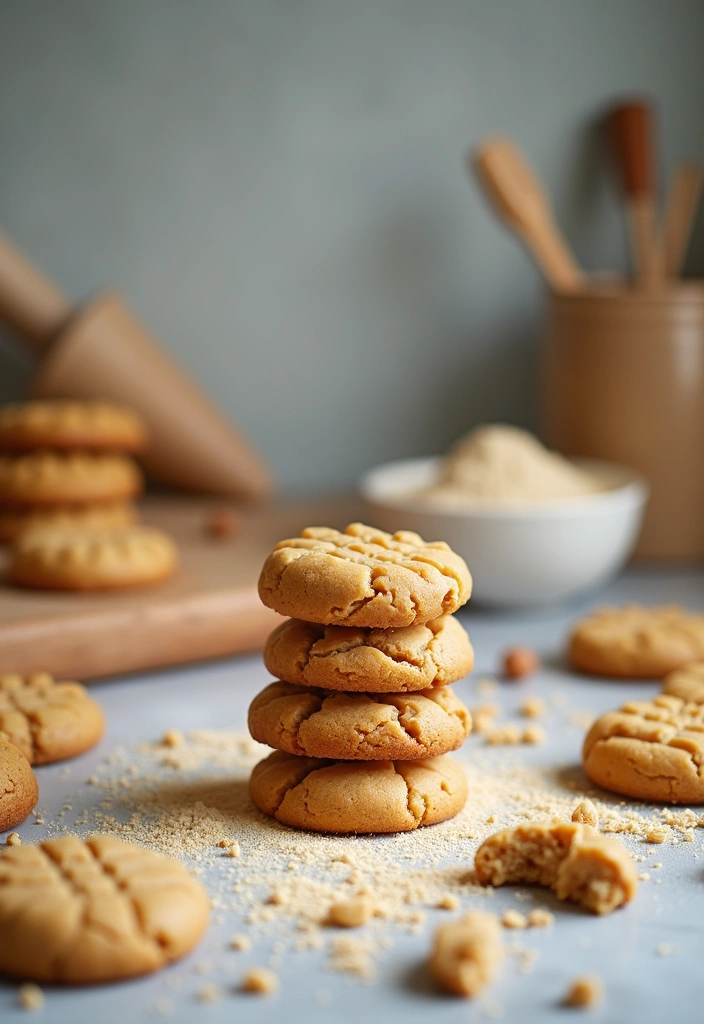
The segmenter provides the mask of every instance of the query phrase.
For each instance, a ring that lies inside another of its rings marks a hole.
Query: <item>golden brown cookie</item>
[[[36,778],[26,757],[18,748],[4,738],[0,736],[0,832],[4,832],[23,821],[35,806],[38,796],[38,787]],[[2,930],[0,925],[0,935]]]
[[[276,751],[254,767],[250,781],[250,794],[256,807],[287,825],[309,831],[339,833],[384,833],[406,831],[443,821],[456,815],[464,805],[467,794],[467,781],[463,769],[449,758],[443,757],[414,761],[347,762],[311,758]]]
[[[33,529],[70,529],[90,531],[97,530],[117,530],[132,525],[136,519],[136,514],[133,506],[126,501],[87,504],[35,507],[0,507],[0,541],[10,541],[16,539],[21,534]]]
[[[676,803],[704,803],[704,705],[684,702],[681,698],[661,693],[651,701],[636,701],[625,704],[620,710],[606,713],[593,724],[586,737],[583,748],[583,763],[585,771],[592,781],[606,789],[638,799]]]
[[[249,710],[249,730],[254,739],[280,750],[311,757],[345,760],[406,760],[439,756],[460,747],[471,730],[471,718],[467,709],[448,686],[413,694],[387,694],[339,693],[302,687],[278,681],[269,685],[253,701]]]
[[[42,982],[75,984],[105,982],[150,973],[185,955],[200,941],[209,919],[209,899],[202,885],[191,877],[184,865],[110,836],[99,836],[84,842],[72,835],[39,844],[11,847],[0,853],[0,972],[18,978]]]
[[[704,661],[690,663],[681,668],[667,675],[663,683],[663,693],[678,697],[689,703],[704,704]]]
[[[59,453],[39,451],[17,456],[0,455],[0,505],[10,506],[86,504],[124,500],[133,497],[142,491],[142,478],[139,469],[129,456],[113,454],[79,452]]]
[[[86,533],[78,531],[38,530],[22,535],[12,548],[9,575],[12,582],[29,588],[68,590],[94,590],[141,586],[161,582],[175,571],[177,560],[176,546],[165,533],[155,528],[136,526],[124,530]]]
[[[704,615],[691,614],[676,606],[646,608],[636,605],[619,608],[602,608],[595,611],[575,626],[570,640],[569,657],[574,668],[592,674],[610,677],[639,678],[658,678],[679,667],[704,656]]]
[[[324,624],[384,628],[423,624],[444,614],[452,614],[468,600],[471,592],[471,578],[464,561],[443,542],[427,543],[415,533],[400,531],[392,535],[355,522],[343,533],[324,527],[306,528],[299,537],[281,541],[267,559],[259,579],[259,595],[264,604],[281,614]]]
[[[104,716],[101,708],[89,695],[85,687],[75,682],[56,682],[48,673],[37,673],[25,678],[16,674],[0,676],[0,732],[23,753],[32,764],[44,764],[75,756],[93,747],[101,738],[104,728]]]
[[[328,689],[377,693],[417,691],[454,682],[468,674],[473,666],[474,654],[467,633],[458,621],[450,615],[444,615],[425,624],[391,629],[372,629],[359,627],[325,626],[296,619],[288,619],[275,629],[266,642],[264,653],[264,664],[272,675],[291,683]]]
[[[528,823],[492,834],[479,848],[475,857],[475,871],[479,884],[497,886],[508,884],[539,884],[553,889],[559,899],[575,901],[596,914],[607,914],[634,898],[638,886],[637,873],[629,853],[619,840],[605,837],[589,825],[555,820]]]
[[[82,401],[55,399],[46,399],[6,405],[0,409],[0,452],[23,452],[41,448],[58,450],[73,449],[140,452],[145,446],[147,437],[145,424],[139,415],[131,409],[102,401]]]
[[[441,925],[435,932],[429,965],[429,970],[436,983],[447,991],[460,996],[475,996],[491,982],[498,972],[504,958],[504,948],[501,925],[496,915],[477,910],[473,910],[460,920]]]

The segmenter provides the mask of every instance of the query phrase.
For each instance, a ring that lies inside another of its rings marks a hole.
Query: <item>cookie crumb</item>
[[[459,906],[459,899],[454,894],[448,893],[440,897],[440,898],[436,904],[437,909],[452,910],[456,910]]]
[[[507,724],[488,733],[486,737],[486,743],[489,745],[515,745],[521,743],[522,734],[520,729],[514,724]]]
[[[17,1004],[21,1009],[29,1011],[37,1011],[43,1009],[45,1002],[45,997],[41,988],[35,984],[31,983],[25,983],[20,986],[17,997]]]
[[[577,822],[597,828],[599,820],[597,811],[595,806],[591,800],[585,799],[576,806],[572,814],[571,819],[573,822]]]
[[[555,921],[555,915],[551,912],[543,908],[534,908],[528,915],[527,920],[529,927],[548,927],[553,925]]]
[[[279,985],[278,978],[274,972],[266,968],[260,968],[254,967],[247,971],[244,976],[242,983],[242,990],[249,993],[260,995],[272,995],[278,991]]]
[[[533,718],[537,718],[542,717],[545,711],[545,705],[543,700],[537,697],[530,697],[523,701],[523,702],[520,706],[520,712],[524,717]]]
[[[595,1007],[600,1004],[603,998],[603,983],[597,975],[586,975],[573,980],[564,999],[564,1006],[587,1009]]]
[[[528,925],[528,920],[526,916],[520,912],[514,909],[508,909],[503,915],[501,921],[503,927],[511,929],[525,929]]]
[[[198,1002],[206,1004],[217,1002],[223,998],[223,991],[218,985],[212,984],[203,985],[197,992],[196,995]]]
[[[472,911],[460,920],[442,925],[435,932],[429,966],[430,972],[437,983],[444,989],[457,995],[475,996],[496,976],[504,956],[504,949],[499,920],[495,915],[480,911]]]
[[[536,745],[542,745],[546,740],[546,735],[544,730],[538,725],[532,725],[524,729],[522,736],[522,742],[527,744]]]
[[[15,846],[21,845],[22,841],[18,833],[13,831],[6,837],[5,845],[10,847]]]
[[[183,734],[180,730],[170,729],[165,732],[160,743],[164,746],[172,748],[182,745],[184,740]]]
[[[336,902],[329,909],[329,923],[336,926],[350,928],[362,926],[370,920],[374,912],[373,904],[367,899],[358,898]]]
[[[477,706],[471,710],[473,731],[480,734],[489,732],[493,729],[496,717],[500,714],[499,706],[492,704],[486,704]]]
[[[229,942],[229,949],[237,951],[246,951],[250,949],[252,944],[248,936],[241,934],[233,935]]]
[[[223,839],[218,843],[218,847],[224,850],[224,856],[231,858],[239,858],[241,855],[241,848],[239,842],[235,840],[227,840]]]
[[[227,540],[236,535],[238,528],[238,519],[230,508],[224,507],[216,507],[210,510],[204,522],[204,531],[207,536],[215,540]]]
[[[523,678],[536,672],[540,664],[539,659],[535,651],[527,647],[515,647],[504,653],[502,666],[503,668],[503,674],[506,678],[515,680]]]
[[[659,844],[665,842],[669,832],[669,827],[658,825],[654,825],[647,833],[644,840],[649,843]]]

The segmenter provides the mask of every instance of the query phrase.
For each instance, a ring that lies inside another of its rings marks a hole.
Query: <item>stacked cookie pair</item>
[[[65,527],[86,530],[122,528],[135,519],[131,500],[143,490],[141,473],[131,456],[144,448],[146,441],[145,428],[140,418],[129,409],[102,402],[82,402],[63,400],[43,400],[5,406],[0,411],[0,540],[11,541],[28,530],[37,527]]]
[[[467,633],[452,615],[470,598],[471,578],[464,561],[443,542],[426,543],[416,534],[402,531],[392,535],[354,523],[343,533],[327,528],[307,528],[299,537],[280,542],[266,561],[258,584],[262,603],[289,618],[270,635],[264,654],[265,667],[278,678],[256,697],[249,710],[249,728],[253,738],[276,749],[253,769],[250,785],[251,797],[259,809],[288,825],[312,831],[374,833],[405,831],[453,817],[463,807],[467,793],[465,773],[446,754],[462,745],[472,726],[469,712],[448,686],[471,671],[474,656]]]

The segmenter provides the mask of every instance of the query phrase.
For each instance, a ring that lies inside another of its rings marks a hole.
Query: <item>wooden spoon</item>
[[[701,167],[695,164],[683,164],[677,167],[668,193],[662,236],[662,257],[665,276],[669,278],[676,278],[680,273],[695,220],[697,207],[704,179],[704,172]]]
[[[472,162],[492,204],[501,218],[517,233],[537,261],[552,288],[558,292],[576,292],[584,286],[584,279],[554,220],[547,196],[539,180],[518,149],[508,139],[491,138],[482,142],[474,152]]]

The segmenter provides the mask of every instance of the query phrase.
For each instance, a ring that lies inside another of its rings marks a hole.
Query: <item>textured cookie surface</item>
[[[496,915],[477,910],[473,910],[460,920],[441,925],[435,932],[429,966],[430,972],[437,984],[454,995],[475,996],[495,977],[504,959],[504,950],[501,925]]]
[[[674,606],[648,608],[634,605],[621,608],[606,608],[597,610],[575,626],[570,641],[569,655],[572,665],[582,671],[603,676],[642,678],[659,678],[671,671],[699,658],[704,658],[704,615],[696,615]]]
[[[640,799],[678,803],[704,803],[704,705],[688,702],[669,694],[662,694],[650,701],[636,701],[627,703],[619,710],[605,714],[594,723],[588,733],[583,746],[583,763],[586,774],[598,785],[623,795]]]
[[[128,408],[101,401],[37,400],[0,407],[0,451],[13,452],[27,451],[39,448],[56,449],[80,449],[142,451],[146,442],[146,427],[139,415]]]
[[[32,764],[44,764],[74,756],[89,749],[99,741],[104,729],[104,716],[101,708],[88,694],[86,688],[75,682],[55,682],[48,673],[38,673],[25,678],[15,674],[0,676],[0,732],[21,751]]]
[[[84,842],[70,835],[56,840],[7,848],[0,855],[0,954],[0,971],[18,978],[42,982],[83,983],[112,981],[154,971],[189,952],[203,936],[209,916],[209,900],[205,891],[181,863],[105,835]]]
[[[410,761],[345,762],[310,758],[276,751],[254,767],[250,781],[250,794],[256,807],[285,824],[305,830],[336,833],[380,833],[406,831],[445,820],[457,814],[465,803],[467,792],[466,776],[461,767],[447,757]]]
[[[92,531],[97,530],[116,530],[132,525],[136,519],[134,508],[127,502],[119,501],[94,504],[83,504],[56,506],[51,505],[37,508],[9,507],[0,507],[0,541],[14,540],[23,533],[33,529],[68,529]]]
[[[142,490],[142,476],[136,464],[126,455],[79,452],[61,453],[38,451],[18,456],[0,455],[0,504],[17,506],[109,502],[131,498]]]
[[[311,757],[354,760],[388,760],[427,758],[447,753],[460,747],[471,730],[471,718],[467,709],[448,686],[413,694],[384,694],[342,693],[306,688],[278,681],[271,684],[254,699],[249,710],[249,730],[254,739],[280,750]]]
[[[559,899],[574,901],[597,914],[607,914],[631,900],[637,892],[637,873],[629,853],[619,840],[605,837],[589,825],[548,819],[500,831],[489,837],[479,848],[475,857],[475,873],[480,884],[496,886],[507,884],[539,884],[553,889]]]
[[[667,675],[663,683],[663,693],[678,697],[689,703],[704,704],[704,661],[690,663]]]
[[[267,641],[264,652],[264,664],[272,675],[292,683],[346,691],[379,692],[417,691],[454,682],[469,673],[473,666],[474,655],[467,633],[458,621],[450,615],[444,615],[423,625],[386,629],[321,625],[291,618],[276,628]]]
[[[13,546],[9,570],[10,579],[17,584],[40,589],[93,590],[146,585],[161,581],[173,573],[177,563],[176,549],[170,538],[158,529],[136,526],[124,530],[86,533],[66,530],[38,530],[22,535]]]
[[[35,806],[38,796],[38,787],[36,778],[26,757],[17,747],[3,738],[0,738],[0,832],[4,832],[23,821]],[[0,936],[3,928],[0,924]]]
[[[259,580],[259,593],[263,603],[281,614],[323,624],[384,628],[425,623],[442,615],[453,613],[468,600],[471,592],[471,578],[465,562],[443,542],[427,543],[415,533],[401,531],[392,535],[357,523],[349,525],[344,533],[324,527],[306,528],[299,537],[280,542],[266,561]]]

